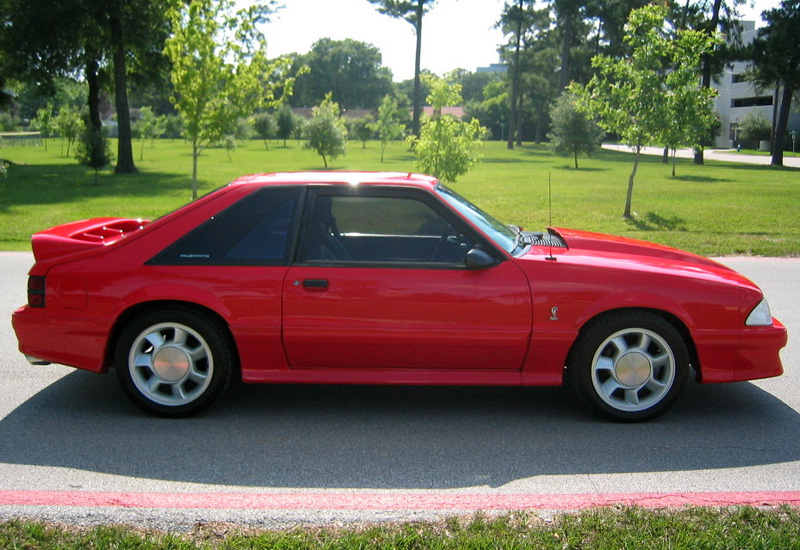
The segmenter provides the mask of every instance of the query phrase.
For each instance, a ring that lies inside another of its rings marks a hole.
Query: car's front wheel
[[[582,335],[574,350],[569,368],[574,388],[583,401],[598,413],[617,421],[639,421],[651,419],[666,411],[677,397],[684,384],[689,368],[689,356],[685,342],[676,329],[662,317],[649,312],[622,312],[612,314],[590,326]]]
[[[136,405],[149,412],[160,416],[179,417],[198,413],[216,401],[228,385],[235,362],[235,355],[229,337],[211,317],[197,312],[179,308],[172,308],[143,313],[129,323],[122,332],[117,350],[116,367],[118,378],[123,389]]]

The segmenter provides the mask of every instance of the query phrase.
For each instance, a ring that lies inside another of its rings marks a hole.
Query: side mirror
[[[495,258],[491,256],[488,252],[479,248],[473,248],[466,253],[465,265],[468,270],[478,270],[488,268],[494,266],[496,262]]]

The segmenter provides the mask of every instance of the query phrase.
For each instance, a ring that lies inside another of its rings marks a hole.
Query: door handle
[[[324,279],[304,279],[302,284],[304,288],[315,289],[327,289],[329,285],[328,280]]]

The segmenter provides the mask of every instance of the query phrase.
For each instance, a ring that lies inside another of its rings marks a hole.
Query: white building
[[[760,113],[763,117],[772,122],[777,115],[776,111],[779,107],[780,95],[778,90],[757,90],[755,86],[744,79],[743,74],[749,66],[749,62],[736,62],[727,67],[719,81],[715,81],[712,85],[717,89],[718,95],[715,101],[715,109],[721,120],[721,134],[716,138],[714,146],[718,148],[730,148],[735,147],[740,138],[738,134],[738,124],[748,113],[755,112]],[[756,36],[755,21],[742,21],[742,43],[747,44],[751,43]],[[797,111],[797,105],[794,105],[789,120],[788,131],[800,132],[800,115]],[[791,149],[791,139],[787,143]]]

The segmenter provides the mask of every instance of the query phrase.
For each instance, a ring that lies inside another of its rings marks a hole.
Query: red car
[[[195,414],[219,398],[233,376],[252,383],[408,384],[553,386],[568,382],[593,410],[614,420],[647,420],[667,410],[679,393],[691,368],[702,383],[733,382],[781,375],[779,351],[787,342],[787,330],[772,316],[760,289],[741,275],[711,260],[667,247],[629,239],[555,228],[537,234],[502,224],[432,178],[412,173],[328,173],[248,175],[155,221],[108,218],[79,221],[40,232],[31,238],[36,262],[29,274],[28,303],[12,315],[20,349],[33,364],[54,362],[101,373],[114,366],[125,393],[144,410],[167,417]]]

